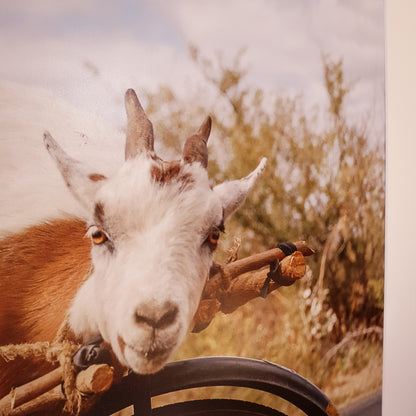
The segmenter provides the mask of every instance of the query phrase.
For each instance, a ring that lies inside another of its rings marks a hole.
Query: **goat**
[[[172,356],[187,334],[197,308],[213,259],[213,255],[226,220],[243,202],[265,165],[264,157],[255,170],[245,178],[212,186],[206,171],[208,160],[207,143],[211,128],[211,118],[207,117],[197,132],[186,140],[181,160],[168,162],[158,157],[154,150],[153,128],[133,90],[129,89],[125,96],[127,126],[124,163],[115,175],[107,177],[67,155],[48,132],[44,132],[44,144],[55,162],[69,190],[90,215],[86,221],[73,217],[54,219],[25,229],[0,241],[0,344],[53,340],[68,309],[70,327],[78,338],[85,341],[99,334],[109,344],[121,364],[137,373],[145,374],[159,371]],[[4,372],[0,377],[0,398],[11,387],[10,374]]]

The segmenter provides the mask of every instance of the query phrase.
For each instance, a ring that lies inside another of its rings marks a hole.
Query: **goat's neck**
[[[53,339],[65,317],[66,312],[76,292],[87,275],[91,266],[90,254],[91,244],[89,238],[84,238],[86,227],[84,222],[75,218],[54,220],[28,228],[19,233],[9,236],[0,241],[0,291],[2,298],[0,305],[0,344],[42,341],[49,341]]]

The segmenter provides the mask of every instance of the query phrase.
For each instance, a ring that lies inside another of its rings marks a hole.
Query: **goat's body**
[[[64,319],[70,303],[90,269],[90,252],[91,242],[84,237],[86,228],[84,221],[73,218],[53,220],[53,221],[29,228],[17,234],[11,235],[0,241],[0,345],[8,344],[31,343],[39,341],[52,341]],[[45,368],[38,363],[32,369],[28,362],[19,359],[14,363],[5,363],[0,359],[0,397],[8,393],[13,385],[18,385],[31,379],[36,373],[41,374]]]
[[[0,241],[0,291],[1,295],[0,310],[0,344],[45,341],[52,340],[64,318],[70,303],[90,268],[90,252],[91,242],[84,237],[86,228],[84,222],[77,219],[61,219],[31,227],[19,233],[7,237]]]

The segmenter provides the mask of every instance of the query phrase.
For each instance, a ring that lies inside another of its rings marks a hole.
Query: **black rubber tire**
[[[284,414],[271,408],[261,405],[255,403],[237,400],[221,399],[204,399],[192,401],[175,403],[161,407],[152,410],[152,416],[287,416]]]
[[[143,416],[149,416],[153,414],[151,408],[151,397],[185,389],[213,386],[229,386],[250,388],[270,393],[289,402],[309,416],[326,416],[334,413],[332,404],[326,395],[310,382],[293,371],[278,365],[269,362],[237,357],[204,357],[168,363],[159,373],[146,376],[134,374],[130,374],[104,394],[99,401],[89,412],[87,416],[106,416],[131,405],[134,406],[136,414]]]

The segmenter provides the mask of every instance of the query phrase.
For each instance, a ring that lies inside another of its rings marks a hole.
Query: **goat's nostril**
[[[178,312],[178,307],[174,306],[164,314],[157,323],[157,328],[161,329],[167,327],[171,325],[175,322]]]
[[[138,313],[136,313],[135,318],[135,320],[136,324],[140,325],[143,324],[151,327],[155,327],[156,323],[156,322],[154,319],[147,316],[141,315]]]
[[[163,305],[164,306],[157,305],[153,303],[140,305],[136,310],[135,316],[135,320],[136,324],[141,325],[148,326],[155,329],[162,329],[166,328],[174,323],[177,317],[178,313],[178,307],[170,302]]]

